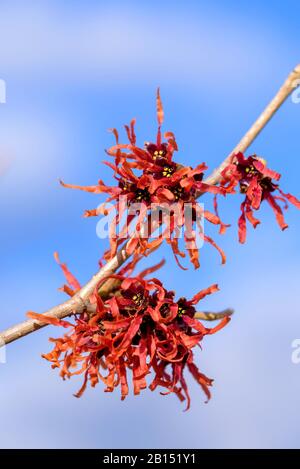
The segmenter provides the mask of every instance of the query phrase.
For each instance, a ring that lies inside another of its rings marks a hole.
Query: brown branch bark
[[[300,72],[300,63],[290,74],[271,102],[267,105],[265,109],[231,153],[223,162],[204,182],[214,185],[220,183],[221,173],[231,159],[232,155],[240,151],[243,152],[248,148],[277,111],[294,90],[299,86]],[[116,272],[119,267],[121,267],[128,258],[126,251],[126,243],[119,251],[116,256],[94,275],[88,283],[70,299],[61,304],[50,309],[43,314],[59,318],[63,318],[75,312],[81,312],[86,306],[88,299],[101,280],[112,273]],[[28,320],[11,327],[0,333],[0,345],[7,344],[16,340],[45,326],[37,320]],[[104,283],[99,292],[107,295],[107,287]]]
[[[201,320],[209,321],[213,321],[225,318],[231,316],[234,312],[234,310],[229,308],[217,313],[211,312],[196,312],[195,314],[195,318]]]

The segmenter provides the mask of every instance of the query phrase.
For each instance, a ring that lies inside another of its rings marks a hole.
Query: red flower
[[[141,390],[147,387],[146,378],[151,375],[151,382],[149,388],[153,390],[160,386],[166,390],[163,394],[175,393],[181,401],[187,399],[187,410],[190,405],[190,397],[184,375],[186,369],[190,372],[202,388],[208,400],[210,396],[209,388],[213,382],[199,371],[194,362],[192,349],[201,343],[204,337],[219,331],[230,319],[224,319],[215,328],[207,328],[195,318],[195,305],[206,296],[218,290],[217,284],[200,292],[189,301],[182,297],[176,302],[174,291],[167,291],[158,279],[145,280],[144,276],[154,271],[156,267],[147,270],[135,278],[116,275],[109,277],[119,282],[118,292],[103,302],[97,290],[90,300],[94,309],[75,315],[73,323],[29,312],[28,316],[43,322],[71,329],[64,336],[56,339],[50,339],[55,345],[53,351],[42,356],[52,363],[52,368],[59,368],[61,377],[65,379],[78,374],[84,374],[84,384],[75,396],[80,397],[86,388],[88,381],[93,387],[101,381],[105,384],[105,392],[112,392],[115,388],[120,387],[122,400],[126,397],[129,391],[128,382],[128,374],[132,374],[134,394],[139,394]],[[63,266],[64,271],[67,275],[67,280],[73,284],[74,277]]]
[[[288,226],[285,221],[282,209],[278,203],[283,201],[285,210],[288,206],[288,201],[300,209],[300,201],[290,194],[287,194],[282,191],[277,183],[282,175],[272,170],[268,169],[265,161],[255,155],[245,157],[241,152],[233,156],[232,163],[227,166],[222,173],[223,178],[221,185],[227,193],[233,193],[236,186],[239,186],[241,194],[245,194],[245,198],[241,206],[242,213],[239,219],[239,239],[242,244],[246,239],[246,221],[248,220],[254,228],[261,222],[254,217],[253,211],[260,208],[262,201],[266,200],[274,211],[278,224],[284,231]],[[280,195],[273,195],[277,191]]]
[[[151,250],[155,249],[165,240],[171,245],[177,262],[181,266],[177,257],[185,257],[185,253],[179,248],[179,236],[187,221],[185,211],[186,204],[190,204],[193,215],[189,222],[189,231],[185,234],[184,245],[195,268],[199,268],[199,248],[197,244],[197,232],[200,239],[211,244],[220,252],[223,264],[226,256],[210,237],[204,234],[201,223],[204,219],[213,224],[220,226],[220,232],[224,233],[227,226],[222,223],[218,215],[214,215],[206,210],[201,210],[196,201],[196,195],[200,192],[207,192],[215,194],[224,193],[223,188],[208,185],[202,182],[204,172],[207,168],[204,163],[195,168],[185,167],[173,161],[173,155],[178,149],[174,134],[170,131],[164,134],[165,142],[162,141],[161,126],[163,122],[163,108],[158,89],[157,96],[157,109],[158,131],[155,143],[146,143],[143,149],[136,145],[135,120],[132,120],[129,126],[125,126],[129,142],[128,144],[120,144],[117,129],[112,130],[117,143],[106,152],[114,158],[114,164],[105,162],[114,172],[114,177],[117,181],[117,187],[108,187],[101,181],[95,186],[78,186],[61,183],[65,187],[74,188],[96,193],[108,193],[109,199],[97,209],[85,211],[85,216],[95,216],[114,209],[116,214],[111,226],[110,249],[105,255],[105,259],[112,258],[116,253],[117,249],[128,236],[128,230],[136,220],[137,224],[127,248],[129,254],[148,254]],[[163,206],[158,223],[152,227],[150,214],[154,203],[156,208]],[[126,210],[135,207],[137,203],[141,203],[137,219],[136,212],[130,210],[123,227],[119,226]],[[164,225],[166,227],[156,239],[151,238],[156,229]],[[147,232],[139,230],[142,223],[149,228]],[[114,206],[107,208],[107,202],[114,202]]]

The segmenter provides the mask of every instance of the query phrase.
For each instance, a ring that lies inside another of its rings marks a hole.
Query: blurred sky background
[[[160,84],[165,111],[165,130],[175,131],[180,149],[177,160],[193,166],[206,160],[211,170],[228,154],[274,94],[292,68],[300,61],[299,2],[288,0],[284,2],[191,1],[33,1],[2,1],[0,5],[0,77],[7,83],[7,104],[0,104],[0,197],[1,215],[0,250],[1,330],[24,319],[27,310],[41,312],[65,299],[57,289],[64,280],[52,256],[56,249],[83,284],[95,273],[104,245],[96,236],[96,219],[82,219],[83,209],[96,207],[100,200],[94,195],[59,188],[58,177],[72,183],[95,184],[100,177],[111,182],[110,170],[100,164],[113,140],[107,129],[114,127],[120,128],[133,117],[137,117],[137,133],[140,144],[155,137],[155,89]],[[118,392],[104,395],[101,384],[78,400],[71,395],[80,387],[80,379],[64,382],[39,355],[51,349],[47,337],[60,335],[60,330],[49,327],[8,346],[6,364],[0,364],[0,447],[6,448],[164,448],[299,447],[300,387],[300,365],[291,363],[292,341],[300,336],[299,273],[299,213],[292,206],[287,214],[290,229],[281,233],[269,208],[265,206],[260,214],[263,224],[254,232],[250,229],[247,246],[238,246],[236,225],[240,200],[221,202],[223,220],[233,222],[227,237],[214,236],[227,253],[228,263],[221,268],[218,254],[210,247],[202,249],[202,269],[183,272],[178,269],[168,248],[164,247],[152,259],[168,258],[168,263],[159,274],[168,287],[187,297],[217,281],[222,291],[203,301],[203,309],[219,310],[232,305],[237,311],[229,327],[204,341],[204,349],[196,355],[202,372],[215,379],[212,400],[207,404],[200,388],[188,378],[192,396],[192,408],[187,414],[175,396],[164,397],[149,391],[121,402]],[[282,188],[299,196],[300,150],[300,106],[289,99],[250,149],[267,158],[271,167],[282,173]]]

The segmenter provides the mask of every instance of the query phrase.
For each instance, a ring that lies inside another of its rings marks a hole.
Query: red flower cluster
[[[69,378],[74,375],[84,374],[84,383],[76,395],[80,398],[89,381],[94,388],[101,380],[104,384],[106,392],[111,392],[120,385],[122,400],[129,393],[128,373],[132,373],[134,394],[139,394],[141,390],[147,387],[146,376],[153,375],[149,388],[154,391],[159,385],[167,390],[163,394],[175,393],[181,401],[187,399],[187,410],[190,405],[190,398],[183,371],[187,368],[209,398],[212,381],[199,371],[194,362],[192,349],[201,342],[205,335],[213,334],[225,326],[230,318],[224,318],[215,328],[206,328],[195,317],[195,305],[206,296],[218,290],[217,284],[198,293],[190,300],[182,298],[176,301],[174,291],[167,291],[158,279],[145,280],[145,275],[153,272],[156,267],[146,270],[137,277],[111,276],[120,285],[113,296],[103,301],[98,292],[100,284],[91,299],[91,308],[80,314],[75,314],[75,323],[29,312],[28,316],[45,323],[70,328],[69,332],[57,339],[50,339],[55,345],[53,351],[42,356],[52,363],[52,368],[60,368],[60,374],[63,379]],[[62,267],[70,286],[62,288],[72,296],[80,285],[63,263]]]
[[[278,223],[282,230],[286,229],[288,226],[285,221],[282,209],[278,203],[284,202],[284,209],[288,208],[288,201],[300,209],[300,201],[290,194],[287,194],[282,191],[277,183],[282,175],[272,170],[268,169],[265,161],[255,155],[246,157],[241,153],[234,155],[231,163],[226,167],[222,173],[223,179],[219,185],[228,193],[234,193],[236,186],[239,186],[240,192],[246,196],[241,206],[241,215],[239,219],[239,239],[242,244],[246,241],[246,223],[247,219],[255,229],[260,221],[254,217],[253,211],[260,208],[262,201],[266,200],[274,211]],[[276,191],[281,195],[273,195]]]
[[[167,132],[163,135],[166,141],[162,141],[161,126],[163,122],[163,108],[158,89],[157,96],[157,109],[158,131],[155,143],[145,143],[145,147],[141,148],[136,145],[135,120],[131,121],[130,126],[125,126],[129,142],[128,144],[120,144],[117,129],[112,129],[117,143],[106,152],[114,158],[114,164],[105,162],[114,172],[118,185],[113,187],[107,186],[100,180],[96,186],[79,186],[62,183],[64,187],[79,189],[95,193],[108,193],[109,199],[97,209],[85,211],[85,216],[97,216],[115,208],[116,215],[111,225],[110,240],[110,249],[105,256],[106,260],[113,257],[121,243],[128,237],[128,227],[135,220],[137,224],[131,240],[127,247],[129,254],[135,253],[148,254],[150,250],[158,247],[164,239],[171,245],[178,263],[178,256],[185,257],[185,253],[179,249],[179,239],[182,235],[182,229],[189,223],[188,233],[184,233],[184,238],[185,247],[195,268],[199,268],[199,250],[197,244],[197,233],[201,240],[210,243],[220,252],[224,264],[225,255],[212,239],[204,234],[202,223],[204,219],[215,225],[219,225],[221,234],[225,232],[226,226],[221,221],[219,217],[205,210],[197,204],[196,199],[197,193],[203,193],[224,194],[223,188],[209,185],[202,182],[204,173],[207,168],[205,164],[201,164],[194,169],[190,167],[184,167],[173,161],[173,155],[178,149],[175,137],[172,132]],[[138,203],[137,212],[128,212],[124,226],[120,229],[120,224],[127,209]],[[151,222],[150,207],[154,213],[158,211],[159,221]],[[187,222],[185,209],[188,203],[192,219]],[[163,228],[154,240],[150,240],[157,227]],[[113,207],[107,208],[107,202],[116,202]],[[146,235],[140,226],[147,227]],[[119,234],[115,233],[119,227]]]
[[[185,167],[173,161],[174,153],[179,150],[173,132],[160,133],[164,114],[158,89],[157,96],[157,111],[158,129],[155,143],[146,142],[144,148],[136,146],[135,119],[126,128],[129,144],[120,144],[117,129],[112,130],[117,143],[106,152],[115,162],[104,162],[113,170],[116,186],[107,186],[100,180],[96,186],[78,186],[61,183],[66,187],[78,189],[98,194],[105,193],[109,196],[107,201],[96,209],[86,211],[84,216],[94,216],[116,210],[110,229],[110,249],[104,254],[104,261],[112,258],[125,239],[127,254],[132,256],[131,262],[119,269],[119,273],[103,279],[82,309],[75,314],[72,322],[34,313],[27,313],[30,317],[47,324],[51,324],[71,329],[62,337],[50,340],[54,345],[54,349],[43,357],[51,362],[53,368],[59,368],[63,379],[80,374],[84,375],[83,385],[75,396],[80,397],[89,383],[94,388],[100,381],[104,383],[106,393],[120,387],[122,400],[129,394],[128,374],[132,375],[134,395],[147,387],[147,377],[151,375],[150,389],[165,388],[163,394],[175,393],[181,401],[187,400],[187,410],[190,405],[190,398],[184,372],[188,370],[201,387],[209,400],[212,380],[203,375],[194,363],[193,348],[201,343],[204,336],[212,334],[224,327],[230,319],[226,316],[215,328],[206,328],[197,318],[195,305],[206,296],[218,290],[218,286],[214,285],[198,293],[189,301],[185,298],[175,299],[175,292],[167,290],[156,277],[146,281],[145,277],[159,268],[161,264],[148,269],[133,278],[132,272],[139,260],[155,249],[165,240],[170,244],[179,265],[178,257],[185,257],[185,253],[179,248],[179,239],[184,228],[184,246],[195,268],[199,267],[199,251],[197,236],[213,245],[220,253],[224,264],[225,255],[212,239],[204,233],[202,223],[204,219],[220,227],[220,233],[224,233],[228,225],[221,222],[218,212],[217,196],[235,193],[237,186],[245,198],[241,206],[242,213],[239,219],[239,239],[242,244],[246,239],[247,219],[255,228],[260,222],[254,216],[254,211],[259,209],[263,200],[267,201],[274,211],[281,229],[287,228],[280,203],[281,201],[286,209],[289,201],[300,209],[300,201],[290,194],[283,193],[278,184],[281,175],[267,168],[265,161],[255,155],[246,158],[241,152],[232,156],[231,163],[221,172],[222,180],[218,186],[212,186],[203,182],[204,171],[208,168],[204,163],[195,168]],[[68,282],[61,289],[72,297],[80,290],[80,285],[65,265],[56,257]],[[198,193],[213,193],[215,214],[210,213],[196,203]],[[129,234],[127,230],[133,226],[133,233]],[[159,230],[159,236],[153,236]]]

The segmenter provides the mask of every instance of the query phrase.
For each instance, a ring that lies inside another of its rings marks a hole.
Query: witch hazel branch
[[[225,253],[204,230],[204,220],[224,235],[230,226],[222,220],[218,205],[218,198],[241,197],[241,211],[238,217],[238,239],[245,244],[248,224],[256,228],[260,222],[256,214],[264,202],[270,206],[281,229],[287,229],[284,212],[290,204],[300,209],[300,200],[280,187],[280,174],[270,168],[262,157],[255,154],[246,157],[244,153],[281,105],[294,91],[296,82],[300,83],[300,65],[289,76],[276,95],[234,150],[210,176],[205,176],[209,166],[203,161],[197,167],[183,166],[176,156],[179,151],[175,135],[169,131],[163,132],[164,112],[159,89],[156,98],[156,109],[158,128],[155,141],[138,146],[134,119],[125,128],[128,142],[122,144],[118,131],[112,128],[115,144],[107,150],[108,160],[104,163],[111,168],[115,182],[111,187],[101,180],[91,186],[82,186],[61,182],[63,187],[86,191],[95,195],[107,193],[106,202],[85,212],[86,218],[112,214],[109,230],[109,246],[100,260],[100,270],[83,288],[65,264],[61,263],[57,254],[55,256],[67,280],[61,289],[71,298],[43,314],[28,312],[29,320],[8,329],[0,334],[1,343],[7,344],[49,324],[67,330],[57,338],[51,338],[52,351],[43,355],[65,380],[79,374],[83,376],[82,386],[75,395],[80,398],[88,385],[95,386],[101,382],[106,392],[112,392],[119,387],[122,400],[128,395],[132,382],[133,392],[137,395],[148,386],[153,391],[158,388],[163,395],[173,393],[182,401],[186,401],[186,410],[190,407],[190,397],[186,377],[189,373],[200,386],[208,401],[213,380],[202,373],[195,362],[194,349],[211,335],[217,333],[229,323],[233,310],[229,309],[216,313],[203,310],[202,303],[207,295],[215,294],[219,288],[216,284],[207,286],[190,298],[178,298],[171,285],[164,285],[158,278],[156,273],[165,261],[136,273],[140,261],[165,244],[171,249],[178,267],[185,271],[188,267],[188,260],[196,270],[200,267],[200,246],[208,242],[217,252],[223,265],[226,261]],[[200,196],[213,197],[214,212],[207,211],[197,200]],[[207,327],[203,321],[218,321],[214,327]]]

